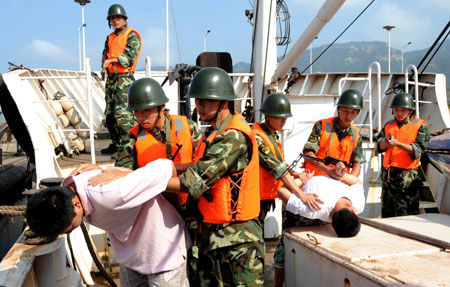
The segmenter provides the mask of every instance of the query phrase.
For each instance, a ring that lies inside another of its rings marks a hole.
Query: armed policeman
[[[199,230],[198,238],[199,254],[198,266],[201,286],[263,286],[264,246],[261,226],[258,219],[260,209],[258,145],[250,127],[240,114],[231,114],[228,103],[236,98],[232,80],[224,70],[212,67],[201,69],[194,77],[187,96],[195,99],[195,105],[199,116],[202,121],[208,122],[211,126],[206,132],[196,150],[195,165],[189,168],[172,184],[167,185],[169,190],[187,192],[198,201],[198,208],[203,218]]]
[[[176,115],[168,113],[166,106],[169,100],[159,83],[153,79],[149,78],[143,78],[134,82],[129,89],[127,110],[133,112],[138,124],[133,127],[125,138],[122,144],[123,147],[115,165],[134,169],[144,166],[149,162],[161,158],[165,158],[173,160],[179,174],[185,171],[193,162],[195,148],[203,135],[195,122],[182,115]]]
[[[283,185],[291,192],[295,194],[312,210],[320,210],[319,206],[315,201],[322,202],[313,194],[305,194],[294,181],[289,171],[289,167],[284,160],[284,155],[278,132],[282,130],[286,122],[287,118],[292,116],[289,99],[285,95],[278,93],[273,93],[266,98],[261,109],[265,116],[264,122],[260,123],[255,123],[252,128],[258,143],[260,166],[260,182],[261,210],[259,218],[264,227],[264,220],[270,208],[275,206],[275,198],[278,198],[277,189]]]
[[[386,123],[384,127],[377,136],[377,151],[384,154],[382,173],[382,217],[386,217],[401,216],[419,214],[420,187],[428,185],[419,175],[420,162],[421,156],[428,145],[430,140],[430,135],[427,123],[423,120],[413,115],[415,109],[413,99],[411,95],[407,93],[397,93],[391,102],[391,106],[394,118]]]
[[[142,39],[139,33],[134,29],[127,26],[127,15],[125,10],[120,4],[114,4],[109,7],[107,18],[109,26],[114,28],[114,31],[107,37],[104,48],[102,58],[102,63],[103,73],[106,77],[105,92],[105,98],[106,106],[105,110],[106,126],[109,132],[112,142],[109,146],[101,151],[103,153],[113,153],[112,158],[116,159],[121,142],[134,125],[132,112],[126,110],[128,89],[135,80],[134,75],[142,47]]]
[[[360,172],[361,163],[365,162],[362,151],[362,141],[359,133],[359,129],[352,124],[353,121],[363,106],[363,99],[361,94],[358,90],[350,89],[343,92],[337,104],[338,116],[320,120],[316,122],[306,144],[303,149],[303,153],[305,161],[304,168],[310,172],[314,172],[314,176],[324,175],[332,177],[339,180],[343,178],[346,172],[358,177]],[[327,223],[319,219],[312,219],[283,210],[283,218],[282,229],[294,227],[326,224]],[[284,281],[284,243],[281,239],[274,254],[275,280],[275,286],[282,286]],[[336,168],[337,160],[346,164],[346,169]]]
[[[355,89],[348,89],[342,93],[337,104],[337,110],[338,116],[320,120],[314,125],[308,140],[303,149],[303,154],[310,157],[315,157],[323,160],[328,157],[331,157],[339,160],[346,164],[346,172],[358,177],[361,169],[361,164],[366,161],[362,151],[362,141],[359,129],[352,123],[360,111],[363,107],[363,98],[361,93]],[[321,175],[329,176],[339,180],[345,174],[338,174],[334,164],[329,163],[326,166],[325,163],[305,158],[305,163],[304,168],[315,172],[314,176]]]

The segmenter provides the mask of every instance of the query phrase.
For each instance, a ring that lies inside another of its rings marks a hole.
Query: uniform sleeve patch
[[[308,139],[309,142],[313,143],[317,142],[318,138],[319,137],[315,134],[311,134],[309,138]]]
[[[270,149],[264,144],[263,144],[259,146],[259,148],[261,152],[262,153],[266,155],[270,153]]]

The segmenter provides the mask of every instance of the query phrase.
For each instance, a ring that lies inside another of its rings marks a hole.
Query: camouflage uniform
[[[319,120],[314,126],[309,138],[303,149],[303,152],[310,150],[314,152],[315,154],[319,151],[320,147],[320,137],[322,130],[322,124]],[[350,163],[356,162],[357,163],[362,163],[367,162],[363,154],[362,147],[362,140],[360,134],[359,136],[358,143],[352,154],[352,159]],[[332,133],[335,132],[339,140],[341,140],[347,135],[352,135],[353,137],[353,132],[350,126],[344,130],[339,129],[339,119],[336,117],[333,121]]]
[[[427,182],[419,176],[419,169],[414,169],[410,170],[394,167],[389,167],[389,173],[383,165],[381,178],[382,182],[382,218],[386,217],[401,216],[419,214],[420,188],[424,186],[428,186]],[[414,151],[414,155],[410,155],[412,159],[417,159],[422,155],[430,140],[430,135],[428,126],[423,123],[419,130],[415,141],[412,145]],[[376,137],[378,152],[385,152],[380,150],[379,149],[379,144],[385,139],[385,126]],[[405,124],[409,123],[412,119],[410,118]]]
[[[276,179],[280,178],[288,171],[288,166],[284,161],[280,161],[277,156],[275,156],[265,144],[262,138],[257,135],[255,135],[259,148],[260,165],[272,175]],[[303,217],[299,215],[293,214],[283,209],[283,216],[282,229],[298,226],[316,225],[321,220],[314,220]],[[284,244],[283,240],[284,236],[282,234],[280,241],[274,254],[274,267],[279,268],[284,268]],[[267,200],[261,201],[261,211],[259,219],[263,223],[267,214],[275,200]],[[266,128],[265,124],[260,124],[266,132],[266,135],[271,138],[274,143],[278,138],[277,133],[272,133]]]
[[[133,114],[126,110],[128,90],[131,85],[135,80],[133,72],[118,74],[108,73],[105,88],[105,97],[106,107],[105,109],[106,125],[110,134],[112,142],[116,147],[118,149],[123,138],[127,135],[129,130],[134,126]],[[137,34],[133,32],[131,32],[128,37],[125,53],[117,57],[120,64],[124,67],[131,67],[139,54],[141,46],[141,42]],[[107,59],[109,51],[108,44],[108,37],[107,37],[102,59]],[[125,26],[116,32],[116,35],[128,27]]]
[[[259,156],[259,160],[260,166],[270,173],[275,179],[279,179],[286,173],[288,169],[288,165],[283,161],[279,159],[282,155],[278,155],[273,154],[271,150],[267,147],[263,139],[258,135],[254,135],[258,143]],[[275,199],[271,199],[267,200],[261,200],[261,209],[259,219],[262,225],[262,229],[264,230],[264,220],[267,214],[271,208],[275,208]],[[274,143],[276,143],[278,139],[278,134],[270,131],[263,122],[261,125],[262,129],[266,132],[267,137]]]
[[[136,138],[134,134],[129,134],[125,136],[120,147],[118,157],[115,163],[115,166],[124,167],[132,169],[138,169],[137,156],[135,146]],[[193,154],[195,151],[195,149],[201,139],[202,134],[196,123],[188,119],[189,124],[192,138],[193,142]],[[156,140],[160,141],[162,143],[166,143],[166,136],[164,130],[153,129],[152,133]],[[165,125],[171,125],[169,117],[165,115]]]
[[[295,227],[315,225],[328,224],[318,219],[309,219],[299,215],[283,210],[283,222],[282,226],[283,230],[288,228]],[[319,120],[314,126],[306,144],[303,149],[303,152],[310,150],[316,153],[320,150],[320,137],[322,130],[322,124]],[[275,252],[274,257],[274,267],[279,268],[284,268],[284,238],[282,236]],[[350,126],[344,130],[339,130],[339,118],[334,118],[333,123],[332,132],[336,133],[340,141],[347,135],[353,135],[353,131]],[[358,143],[352,154],[352,162],[364,163],[366,161],[362,151],[362,141],[361,136],[359,136]]]
[[[137,155],[135,146],[136,138],[135,134],[129,133],[124,139],[119,150],[115,166],[126,167],[132,169],[138,169],[138,164]],[[188,261],[189,279],[191,286],[195,286],[198,281],[196,269],[197,271],[198,248],[196,245],[195,234],[197,226],[195,220],[186,220],[186,227],[190,236],[194,242],[193,246],[188,251]],[[196,217],[198,211],[196,203],[189,197],[187,202],[183,206],[179,206],[169,197],[165,197],[172,202],[177,210],[182,216],[183,218]],[[202,137],[202,133],[195,122],[188,119],[191,135],[193,142],[193,155],[195,150]],[[166,134],[164,130],[153,129],[152,134],[160,143],[166,143]],[[167,125],[171,128],[171,122],[169,117],[166,113],[164,127]]]
[[[257,218],[249,221],[239,221],[223,224],[202,223],[197,239],[199,250],[198,268],[202,286],[263,286],[264,245],[261,226]],[[214,185],[220,178],[244,169],[249,164],[248,143],[244,134],[236,130],[231,129],[222,134],[217,135],[206,151],[205,155],[192,167],[180,176],[180,181],[186,188],[191,196],[197,200],[202,196],[207,196],[210,187]]]

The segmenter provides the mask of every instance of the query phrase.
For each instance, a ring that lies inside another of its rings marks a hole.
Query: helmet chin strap
[[[211,122],[215,120],[216,120],[216,126],[217,128],[220,124],[221,117],[220,116],[220,112],[222,109],[223,103],[226,101],[221,101],[218,109],[214,115],[209,118],[204,120],[206,122]]]
[[[156,128],[156,124],[161,118],[160,112],[162,108],[162,106],[158,106],[158,115],[154,122],[153,122],[152,126],[152,130],[153,132]]]
[[[276,132],[277,130],[269,123],[271,122],[267,120],[267,117],[265,120],[265,124],[267,127],[271,132]]]
[[[221,116],[220,112],[221,112],[224,101],[221,101],[218,109],[216,115],[217,115],[216,122],[216,127],[217,129],[220,125],[221,121]]]

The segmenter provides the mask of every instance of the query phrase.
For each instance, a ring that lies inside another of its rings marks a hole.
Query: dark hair
[[[76,194],[72,190],[67,187],[57,187],[51,187],[43,189],[31,197],[28,202],[25,214],[25,218],[31,230],[39,236],[52,236],[60,233],[70,225],[75,215],[74,206],[73,208],[72,200]]]
[[[351,237],[355,236],[359,233],[361,225],[358,216],[353,213],[347,208],[343,208],[335,212],[332,217],[332,225],[336,233],[340,237]]]

